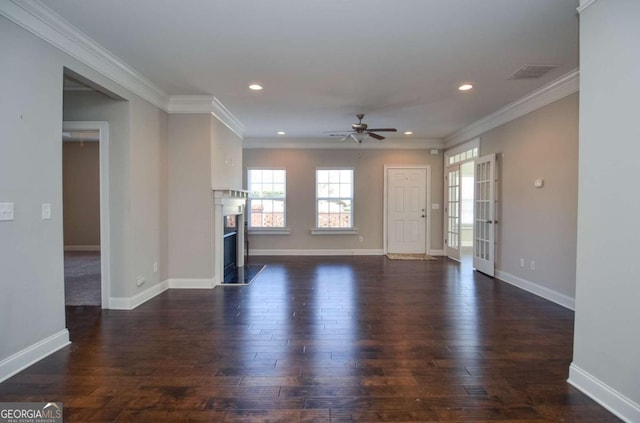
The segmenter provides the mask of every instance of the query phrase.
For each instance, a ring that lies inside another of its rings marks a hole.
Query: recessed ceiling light
[[[405,130],[404,135],[413,135],[413,132],[411,131],[406,131]]]
[[[258,91],[262,90],[263,88],[260,84],[254,83],[252,83],[249,87],[251,90]]]
[[[460,88],[457,88],[461,91],[467,91],[473,88],[474,87],[470,84],[464,84],[458,87]]]
[[[280,135],[284,135],[287,133],[283,131],[278,131],[277,134]]]

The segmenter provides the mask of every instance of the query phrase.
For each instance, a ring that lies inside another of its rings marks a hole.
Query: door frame
[[[425,250],[426,254],[431,254],[431,244],[430,240],[431,228],[431,165],[386,165],[385,163],[384,169],[383,206],[383,254],[387,254],[388,250],[387,244],[388,240],[387,210],[388,206],[388,177],[390,169],[422,169],[426,170],[426,178],[425,185],[426,189],[425,198],[425,211],[426,215],[425,220]]]
[[[99,135],[99,160],[100,210],[100,247],[101,269],[101,307],[104,309],[109,309],[111,280],[110,279],[110,217],[109,164],[109,126],[107,121],[63,121],[63,131],[98,131]]]

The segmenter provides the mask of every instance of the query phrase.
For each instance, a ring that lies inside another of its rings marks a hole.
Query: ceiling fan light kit
[[[353,133],[349,135],[352,139],[358,143],[362,143],[367,137],[367,135],[363,133]]]

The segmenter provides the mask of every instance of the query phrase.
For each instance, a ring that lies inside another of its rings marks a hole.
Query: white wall
[[[61,144],[62,122],[62,63],[60,54],[0,16],[0,90],[2,94],[0,102],[0,202],[12,202],[15,206],[15,221],[0,223],[0,361],[56,334],[65,335],[62,214],[62,151]],[[50,203],[52,207],[52,220],[41,220],[41,203]],[[54,347],[64,344],[64,339]]]
[[[525,281],[551,291],[552,299],[570,304],[575,294],[575,270],[577,213],[578,161],[578,94],[576,93],[541,108],[481,135],[480,155],[493,153],[497,154],[497,163],[499,178],[498,191],[498,214],[496,268],[498,276],[507,280]],[[544,188],[535,188],[533,181],[538,178],[544,178]],[[525,267],[520,267],[520,258],[525,259]],[[535,261],[535,270],[531,270],[531,261]]]
[[[169,118],[169,142],[168,169],[169,193],[168,202],[169,224],[169,278],[173,280],[189,280],[213,279],[213,258],[215,253],[213,244],[213,196],[212,187],[218,189],[242,189],[242,140],[211,114],[172,114]]]
[[[163,184],[162,174],[167,171],[162,167],[162,157],[168,148],[168,114],[138,97],[132,96],[128,99],[130,103],[130,165],[129,177],[131,182],[131,218],[133,226],[133,273],[127,281],[124,296],[130,298],[165,280],[167,275],[154,271],[154,264],[167,260],[168,247],[160,242],[168,228],[162,225],[162,218],[167,210],[159,208],[161,199],[168,187]],[[134,280],[143,276],[147,282],[142,286],[137,287]]]
[[[215,189],[234,189],[238,190],[242,189],[243,173],[243,169],[242,165],[243,159],[242,140],[215,117],[209,115],[211,127],[211,187]]]
[[[3,59],[0,76],[0,202],[14,202],[16,215],[14,221],[0,223],[0,379],[64,345],[68,337],[65,327],[63,265],[62,176],[63,68],[68,68],[127,100],[116,105],[103,103],[95,109],[88,107],[74,114],[69,107],[65,119],[115,120],[111,128],[110,158],[112,221],[112,296],[131,297],[141,289],[135,286],[135,277],[141,274],[147,277],[146,289],[162,277],[152,271],[153,260],[166,260],[166,245],[161,244],[166,229],[159,205],[167,195],[161,183],[163,150],[166,146],[167,118],[166,114],[143,100],[4,18],[0,16],[0,55]],[[41,203],[51,203],[53,219],[42,221],[41,215]]]
[[[574,340],[574,355],[570,376],[571,382],[628,421],[640,422],[640,337],[637,332],[640,321],[640,249],[637,242],[637,223],[640,200],[638,193],[638,158],[640,154],[640,127],[638,111],[640,55],[638,51],[640,4],[637,0],[599,0],[581,12],[581,66],[579,190],[576,308]]]
[[[87,142],[69,141],[63,143],[63,204],[64,226],[64,247],[71,246],[100,246],[100,215],[99,142]]]
[[[420,164],[431,165],[431,201],[441,205],[440,210],[428,210],[431,214],[430,246],[432,250],[442,250],[442,199],[443,191],[442,178],[443,154],[431,155],[429,150],[402,150],[364,149],[245,149],[243,158],[246,178],[246,168],[284,168],[287,172],[287,227],[291,229],[291,235],[250,235],[250,249],[255,250],[290,250],[294,249],[315,250],[383,250],[383,213],[384,165]],[[354,167],[354,224],[359,230],[359,235],[313,235],[309,232],[315,227],[315,171],[317,167],[330,167],[333,166]],[[363,243],[359,242],[359,236],[363,236]]]
[[[213,274],[213,250],[212,229],[213,197],[210,185],[211,177],[211,132],[211,114],[172,114],[169,118],[169,201],[168,205],[169,215],[169,278],[174,279],[211,279]]]

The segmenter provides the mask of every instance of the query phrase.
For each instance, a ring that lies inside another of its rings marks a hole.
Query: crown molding
[[[385,141],[378,141],[366,140],[362,144],[358,144],[350,140],[342,141],[334,137],[332,138],[299,138],[295,139],[281,138],[251,138],[243,140],[243,149],[391,149],[395,150],[402,149],[443,149],[445,145],[442,139],[414,139],[408,140],[387,138]]]
[[[39,0],[8,0],[0,2],[0,14],[16,24],[74,58],[80,62],[159,108],[169,113],[211,113],[232,131],[241,137],[245,129],[243,125],[218,99],[210,95],[184,96],[170,96],[160,88],[96,42],[84,34],[44,4]]]
[[[222,123],[228,128],[242,139],[245,130],[245,126],[214,96],[211,105],[211,113]]]
[[[451,147],[476,137],[492,129],[518,118],[576,92],[579,91],[579,70],[575,69],[544,86],[513,102],[493,113],[453,133],[445,138],[445,146]]]
[[[243,124],[214,96],[208,95],[174,95],[169,97],[167,108],[167,113],[210,113],[228,128],[242,139],[245,128]]]
[[[11,0],[0,2],[0,13],[8,19],[96,71],[122,86],[161,109],[166,109],[166,94],[157,86],[78,30],[57,14],[37,0]]]
[[[578,8],[577,9],[578,13],[581,13],[590,6],[594,4],[598,0],[580,0],[580,4]]]
[[[212,104],[214,97],[210,95],[171,95],[169,98],[166,110],[169,113],[212,113]]]

